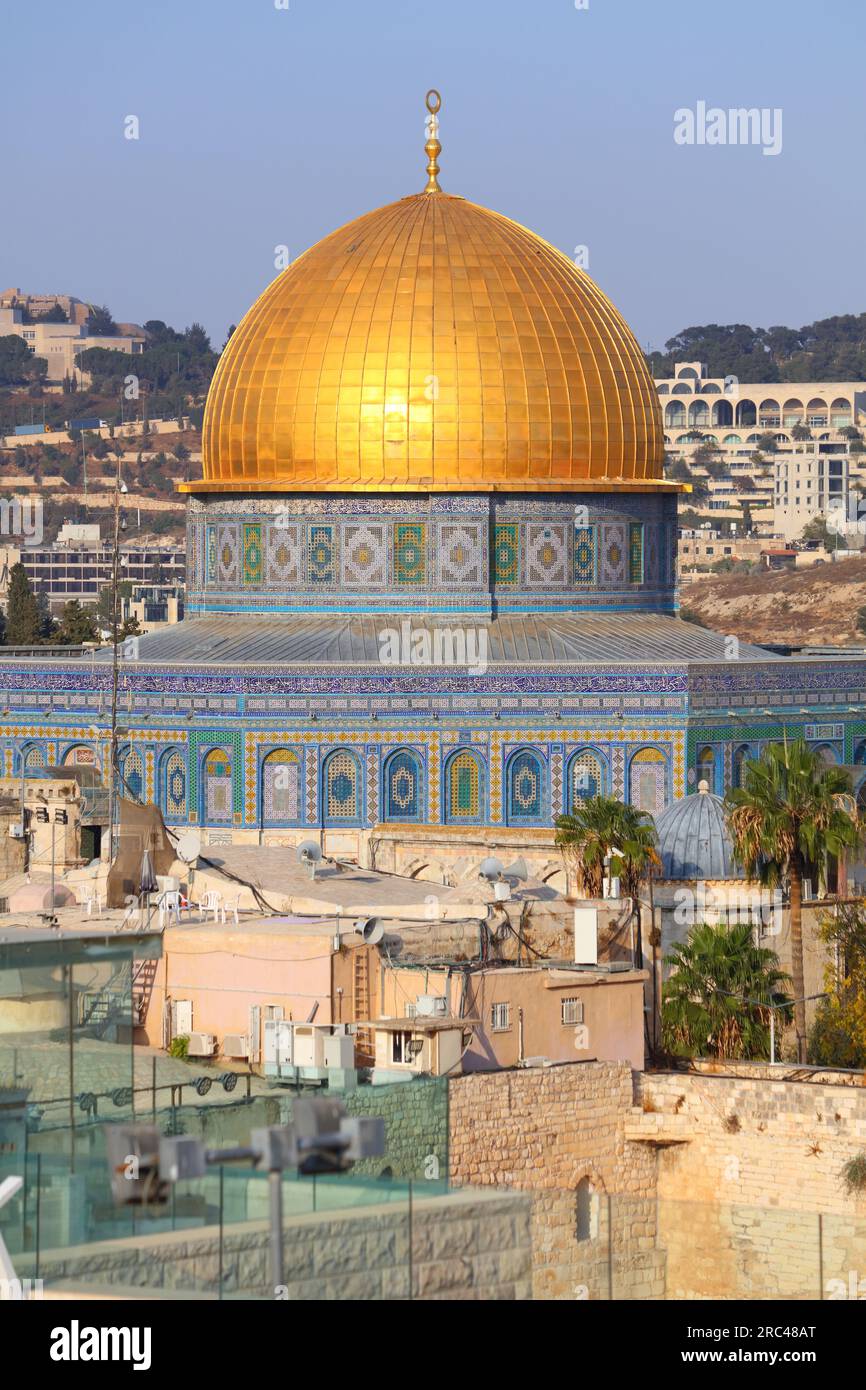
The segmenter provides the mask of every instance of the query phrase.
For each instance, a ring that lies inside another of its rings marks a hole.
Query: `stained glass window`
[[[402,749],[390,757],[385,764],[384,779],[384,819],[394,821],[418,820],[421,816],[421,773],[419,759],[412,753]]]
[[[698,782],[707,781],[708,789],[711,793],[715,791],[715,760],[713,748],[708,745],[699,750],[696,769]]]
[[[335,751],[328,756],[324,765],[325,815],[327,821],[346,821],[358,819],[359,811],[358,766],[353,754],[343,751]]]
[[[122,765],[122,774],[124,786],[121,790],[121,794],[137,801],[143,800],[144,782],[144,772],[141,754],[134,748],[125,755]]]
[[[507,775],[507,802],[509,822],[514,823],[536,820],[542,817],[544,780],[543,765],[539,756],[530,750],[521,750],[509,759]]]
[[[589,751],[582,751],[573,757],[570,764],[569,787],[569,810],[584,801],[604,794],[604,771],[603,764],[599,756]]]
[[[449,819],[470,821],[479,819],[481,811],[480,772],[478,761],[472,753],[465,751],[455,755],[448,766],[447,789],[447,805]]]
[[[162,803],[164,816],[170,820],[182,820],[186,818],[187,809],[186,774],[186,761],[184,756],[179,750],[174,749],[164,755],[162,762]]]

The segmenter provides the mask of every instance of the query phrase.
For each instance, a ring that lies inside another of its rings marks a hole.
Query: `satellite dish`
[[[314,841],[304,841],[297,847],[297,858],[299,863],[308,867],[311,879],[315,880],[316,864],[322,860],[322,851],[318,843]]]
[[[519,881],[526,881],[528,877],[528,869],[525,861],[521,856],[509,866],[503,870],[503,877],[510,879],[515,879]]]
[[[484,859],[479,867],[479,876],[492,881],[500,878],[503,873],[503,866],[500,860],[493,855]]]
[[[356,924],[356,928],[366,944],[373,945],[378,943],[384,938],[384,925],[381,919],[374,917],[364,919],[359,919]]]
[[[186,864],[192,864],[198,857],[201,851],[201,836],[196,830],[185,830],[178,838],[176,846],[177,857]]]

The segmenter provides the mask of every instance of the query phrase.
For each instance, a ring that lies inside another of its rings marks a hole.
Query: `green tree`
[[[30,646],[40,642],[40,616],[38,604],[32,585],[23,565],[19,562],[11,567],[7,603],[7,644],[12,645]]]
[[[65,604],[60,617],[60,622],[55,635],[56,643],[63,646],[76,645],[96,640],[98,636],[97,626],[92,609],[86,609],[76,600],[70,600]]]
[[[580,889],[588,897],[602,896],[606,865],[611,877],[620,877],[622,894],[636,899],[642,882],[659,863],[654,825],[648,814],[611,797],[593,796],[577,804],[571,814],[556,817],[556,843],[575,867]]]
[[[791,429],[791,437],[796,442],[804,442],[813,438],[811,429],[807,426],[798,422]]]
[[[798,1061],[806,1061],[805,989],[802,932],[802,886],[806,873],[817,873],[820,886],[825,882],[827,857],[858,846],[862,835],[851,790],[851,776],[840,767],[828,766],[800,739],[769,746],[760,759],[744,763],[741,787],[729,790],[726,797],[728,822],[736,857],[750,876],[773,888],[784,883],[789,893],[793,988],[795,996],[794,1014]]]
[[[866,1068],[866,907],[861,903],[839,905],[838,914],[826,917],[821,924],[820,937],[830,957],[826,966],[824,980],[827,997],[819,1003],[809,1041],[809,1057],[819,1065],[861,1069]]]
[[[769,1005],[785,1003],[788,997],[782,990],[789,980],[780,970],[775,952],[754,945],[750,923],[727,925],[698,924],[691,929],[687,942],[676,944],[664,962],[672,971],[662,990],[662,1035],[665,1048],[676,1055],[732,1059],[768,1057],[769,1053]]]

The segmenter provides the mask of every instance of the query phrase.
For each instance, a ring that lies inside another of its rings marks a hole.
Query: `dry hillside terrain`
[[[857,630],[857,611],[866,608],[866,558],[853,558],[831,564],[829,555],[825,564],[793,572],[757,572],[751,575],[715,575],[682,584],[680,597],[683,610],[696,616],[706,626],[751,642],[765,643],[866,645],[866,634]]]

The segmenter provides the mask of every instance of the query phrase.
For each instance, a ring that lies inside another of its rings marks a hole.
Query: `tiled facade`
[[[188,614],[344,610],[348,594],[354,611],[537,612],[583,609],[670,611],[674,605],[676,538],[675,498],[648,493],[550,495],[366,497],[312,494],[285,497],[201,498],[190,500],[188,528]]]

